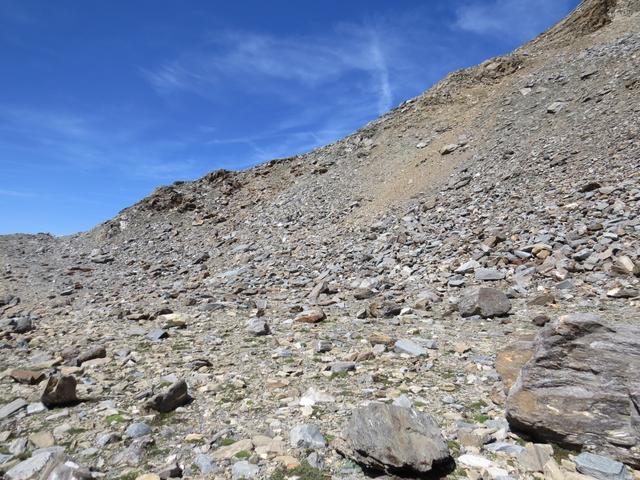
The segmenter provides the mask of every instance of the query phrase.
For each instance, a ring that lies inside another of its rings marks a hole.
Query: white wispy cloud
[[[25,198],[34,196],[34,194],[27,192],[13,190],[5,189],[1,189],[0,187],[0,196],[11,197],[21,197]]]
[[[6,167],[15,170],[33,167],[42,171],[49,169],[58,171],[65,168],[81,171],[104,169],[120,172],[128,178],[136,177],[162,181],[195,176],[203,170],[196,159],[182,153],[191,143],[180,138],[140,141],[141,134],[152,125],[142,118],[132,120],[119,117],[108,118],[70,111],[8,106],[0,106],[0,155],[6,157]],[[16,196],[16,192],[6,190],[4,194]],[[18,156],[20,160],[12,161],[11,156]]]
[[[463,30],[484,35],[501,35],[523,41],[533,38],[539,32],[549,27],[578,2],[574,0],[469,0],[457,8],[455,26]]]
[[[205,44],[197,50],[188,52],[155,68],[142,69],[143,75],[157,91],[163,94],[181,92],[195,93],[213,101],[222,101],[229,90],[238,90],[247,95],[278,95],[283,102],[309,101],[305,94],[318,90],[340,92],[339,82],[349,75],[364,75],[368,80],[361,92],[362,97],[376,96],[377,113],[382,113],[392,106],[394,100],[391,75],[388,60],[389,53],[385,48],[390,42],[380,43],[380,34],[373,25],[338,25],[328,34],[309,36],[279,36],[243,31],[230,31],[209,35]]]

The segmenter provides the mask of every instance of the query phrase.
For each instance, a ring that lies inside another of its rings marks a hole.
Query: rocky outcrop
[[[543,329],[536,340],[533,356],[524,366],[507,399],[507,418],[514,429],[524,431],[538,439],[554,441],[570,447],[577,447],[605,452],[624,462],[636,467],[640,466],[640,381],[637,374],[640,368],[640,328],[636,325],[607,325],[597,316],[590,314],[572,314],[560,318]]]

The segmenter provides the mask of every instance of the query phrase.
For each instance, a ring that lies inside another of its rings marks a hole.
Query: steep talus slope
[[[598,312],[606,321],[634,325],[639,316],[640,229],[640,1],[586,0],[570,17],[515,52],[451,74],[422,95],[403,104],[345,139],[303,155],[274,161],[240,172],[216,171],[198,180],[165,186],[92,231],[64,238],[19,235],[0,237],[0,312],[3,354],[0,369],[38,364],[58,368],[60,361],[81,380],[81,393],[109,403],[84,403],[73,408],[55,440],[75,457],[93,447],[100,434],[121,433],[131,420],[151,423],[155,445],[113,441],[82,457],[83,462],[113,477],[135,470],[159,471],[169,456],[193,476],[205,470],[203,456],[218,464],[220,477],[231,476],[231,464],[248,455],[266,479],[283,463],[282,454],[305,459],[305,449],[288,444],[290,428],[303,423],[317,424],[325,436],[337,436],[353,408],[368,400],[392,401],[404,393],[417,408],[435,415],[456,454],[485,455],[491,477],[531,478],[535,469],[522,457],[490,450],[498,443],[511,453],[521,448],[506,430],[504,385],[496,352],[511,341],[532,336],[545,318],[573,312]],[[186,379],[195,401],[169,416],[144,416],[140,402],[159,386],[176,378]],[[493,287],[507,294],[512,307],[508,318],[463,317],[460,301],[471,286]],[[60,427],[39,415],[9,418],[7,425],[15,438]],[[323,469],[339,478],[362,478],[362,473],[329,449],[317,450]],[[4,377],[0,404],[17,397],[35,400],[36,389]],[[83,368],[71,366],[78,353],[104,345],[107,357]],[[293,321],[302,309],[321,308],[327,319],[314,325]],[[267,322],[272,335],[256,336],[245,325],[258,319]],[[232,439],[241,442],[240,457],[219,452]],[[410,339],[420,352],[394,347],[396,339]],[[634,445],[627,456],[605,450],[637,468]],[[284,443],[261,450],[262,434]],[[28,319],[34,329],[17,333],[18,319]],[[479,470],[468,457],[461,457],[459,469]],[[169,336],[163,339],[145,336],[159,327]],[[162,316],[170,311],[179,314],[179,321]]]

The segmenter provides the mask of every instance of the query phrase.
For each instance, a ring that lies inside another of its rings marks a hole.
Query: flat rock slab
[[[318,323],[322,321],[326,318],[326,315],[322,309],[311,309],[302,312],[295,317],[295,322],[304,323]]]
[[[630,480],[632,476],[623,463],[610,459],[610,458],[585,452],[580,454],[575,458],[576,468],[578,472],[588,475],[599,480]]]
[[[343,437],[335,442],[336,449],[345,456],[357,462],[365,468],[383,472],[392,475],[420,475],[451,465],[449,450],[438,425],[432,417],[413,409],[392,405],[373,403],[355,410],[343,431]]]
[[[23,399],[17,399],[5,405],[0,408],[0,419],[6,418],[14,414],[23,408],[27,407],[28,403]]]
[[[543,328],[535,341],[533,356],[523,367],[507,398],[507,418],[513,428],[529,433],[534,438],[555,442],[571,447],[588,446],[635,467],[640,467],[640,430],[638,426],[640,403],[640,325],[607,325],[597,316],[590,314],[573,314],[564,316]]]
[[[35,385],[41,382],[45,378],[45,374],[43,372],[39,371],[23,369],[13,369],[8,375],[15,381],[19,383],[31,385]]]
[[[410,340],[406,339],[400,339],[395,343],[394,348],[396,352],[401,353],[407,354],[413,356],[423,356],[427,355],[427,351],[422,347],[416,343]]]

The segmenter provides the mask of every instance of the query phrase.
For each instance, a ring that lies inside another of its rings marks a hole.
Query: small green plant
[[[148,423],[152,426],[157,426],[164,425],[169,423],[173,423],[172,420],[174,420],[176,416],[175,412],[170,412],[166,413],[160,413],[154,417],[154,419]]]
[[[312,466],[305,460],[300,465],[289,471],[287,471],[283,468],[278,469],[271,475],[271,480],[285,480],[288,478],[295,478],[298,480],[324,480],[330,478],[320,470]]]
[[[478,414],[474,416],[473,419],[476,423],[485,423],[490,417],[484,414]]]
[[[453,440],[449,440],[447,443],[450,450],[454,457],[458,457],[460,453],[460,444],[457,442]]]
[[[236,458],[243,459],[249,458],[251,454],[249,452],[245,450],[241,450],[234,455]]]
[[[131,471],[118,477],[118,480],[135,480],[140,474],[140,472],[138,471]]]
[[[575,452],[560,446],[556,444],[552,444],[553,450],[553,456],[556,461],[560,464],[562,460],[568,459],[570,454]]]
[[[107,416],[105,420],[108,424],[117,423],[122,423],[127,422],[127,421],[124,416],[118,413],[119,414],[114,414]]]
[[[471,402],[470,408],[476,410],[482,409],[483,408],[487,406],[487,404],[486,402],[482,400],[479,400],[472,403]]]
[[[227,437],[223,438],[222,438],[219,443],[222,446],[228,446],[233,444],[237,442],[234,439]]]
[[[29,451],[24,451],[26,452],[22,452],[17,455],[16,456],[17,459],[21,461],[23,461],[31,457],[31,452]]]

